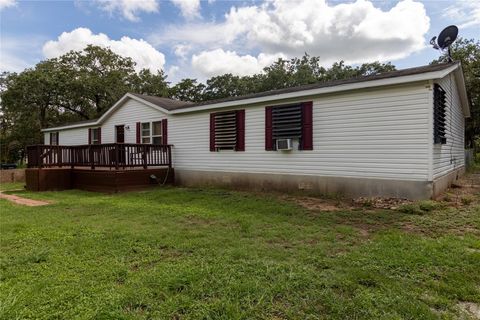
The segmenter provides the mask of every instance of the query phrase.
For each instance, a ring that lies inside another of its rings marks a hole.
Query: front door
[[[115,127],[116,135],[116,143],[124,143],[125,141],[124,132],[125,130],[124,125],[118,125]]]
[[[116,139],[116,143],[121,143],[121,144],[125,143],[125,130],[124,125],[116,125],[115,128]],[[118,158],[117,160],[120,166],[125,164],[126,156],[125,151],[126,153],[125,147],[123,146],[118,146]]]

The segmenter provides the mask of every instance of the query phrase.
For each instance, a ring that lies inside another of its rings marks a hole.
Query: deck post
[[[61,168],[63,163],[63,147],[57,146],[57,156],[60,169]]]
[[[36,152],[37,164],[40,169],[42,166],[42,160],[41,156],[40,145],[37,144],[36,148]]]
[[[89,158],[91,164],[91,168],[92,170],[95,169],[94,158],[94,154],[93,149],[91,144],[89,147],[89,156],[90,160]]]
[[[143,166],[144,169],[147,169],[147,145],[143,145],[142,148],[143,146],[143,152],[142,156]]]
[[[168,157],[168,167],[170,168],[172,167],[171,152],[171,146],[169,145],[167,145]]]
[[[119,152],[118,143],[116,143],[114,144],[115,152],[115,169],[118,170],[119,168]]]
[[[74,147],[71,146],[69,147],[70,151],[70,157],[71,169],[75,168],[74,167]]]

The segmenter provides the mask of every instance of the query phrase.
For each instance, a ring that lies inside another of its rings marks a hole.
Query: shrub
[[[425,201],[421,201],[409,204],[405,204],[401,206],[400,206],[398,210],[403,213],[409,214],[422,215],[437,209],[442,206],[441,204],[435,201],[429,200],[423,200]]]
[[[471,204],[474,200],[474,197],[469,195],[461,197],[461,201],[463,205],[467,205]]]
[[[439,203],[431,200],[426,200],[418,203],[420,209],[423,211],[429,212],[434,210],[438,208],[440,205]]]
[[[411,214],[422,215],[426,212],[422,210],[421,210],[418,204],[412,203],[414,204],[406,204],[402,205],[397,209],[401,212],[407,214]]]

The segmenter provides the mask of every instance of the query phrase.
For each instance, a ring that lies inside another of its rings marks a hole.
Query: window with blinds
[[[446,93],[440,85],[436,84],[434,86],[434,143],[439,144],[446,144]]]
[[[302,105],[301,104],[297,105],[272,107],[272,128],[273,140],[290,138],[294,139],[296,138],[300,139],[302,135]]]
[[[298,139],[298,150],[313,150],[313,101],[307,101],[301,103],[288,105],[276,106],[267,106],[265,109],[265,150],[270,151],[276,150],[276,142],[280,139]]]
[[[237,111],[232,111],[230,112],[216,113],[214,116],[214,123],[215,127],[214,131],[215,145],[215,150],[235,150],[237,143]]]

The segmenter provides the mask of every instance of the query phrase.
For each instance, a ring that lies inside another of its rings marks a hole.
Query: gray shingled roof
[[[328,81],[329,82],[321,82],[305,85],[280,89],[273,90],[251,94],[207,101],[186,105],[181,105],[174,109],[184,109],[192,107],[212,104],[216,103],[234,101],[275,95],[321,88],[362,82],[407,76],[431,72],[440,71],[459,63],[457,62],[453,62],[451,63],[446,63],[422,66],[377,74],[368,76],[362,76],[348,79]]]
[[[152,96],[134,93],[129,93],[149,102],[169,111],[174,110],[181,108],[190,106],[194,104],[193,102],[188,102],[177,100],[162,97]]]

